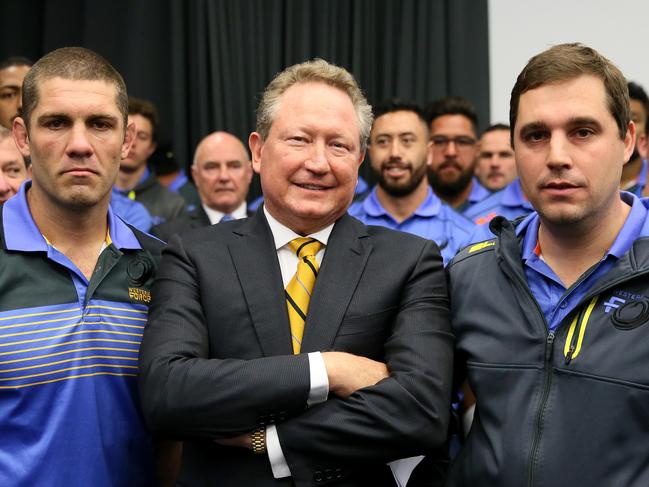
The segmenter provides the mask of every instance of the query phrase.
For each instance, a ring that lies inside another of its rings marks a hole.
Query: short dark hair
[[[31,67],[34,63],[29,59],[25,57],[19,56],[13,56],[6,58],[0,62],[0,71],[5,69],[16,66],[24,66]]]
[[[157,108],[151,101],[134,97],[129,97],[128,111],[129,115],[140,115],[145,118],[148,119],[151,124],[152,130],[152,138],[155,143],[158,139],[159,123],[159,117]]]
[[[461,115],[469,119],[472,124],[474,131],[477,135],[478,118],[475,106],[466,98],[452,96],[450,97],[445,97],[430,103],[426,109],[426,119],[429,125],[436,119],[445,115]]]
[[[400,111],[405,111],[414,112],[426,125],[428,123],[423,110],[417,103],[412,100],[397,98],[391,98],[381,101],[379,104],[373,105],[372,110],[373,110],[374,120],[385,114]]]
[[[520,97],[523,93],[547,84],[571,80],[584,75],[594,76],[603,82],[609,111],[615,120],[618,127],[619,136],[622,140],[625,136],[630,119],[629,92],[626,79],[618,68],[609,60],[593,49],[580,43],[567,43],[553,46],[545,51],[532,57],[518,76],[511,93],[510,106],[510,123],[512,130],[511,140],[513,145]]]
[[[484,129],[481,135],[482,136],[486,134],[487,133],[495,131],[505,131],[510,132],[510,126],[506,124],[502,123],[496,123],[491,125]]]
[[[68,80],[79,80],[102,81],[114,84],[116,89],[116,104],[123,117],[125,131],[128,112],[128,102],[125,83],[121,75],[108,61],[98,54],[88,49],[80,47],[66,47],[52,51],[38,60],[27,73],[23,82],[22,103],[22,117],[25,121],[28,130],[31,114],[38,104],[38,86],[47,80],[58,77]]]
[[[642,105],[644,109],[645,113],[645,133],[647,133],[647,129],[646,126],[649,121],[649,98],[642,86],[630,80],[627,85],[628,86],[629,96],[630,99],[639,101]]]

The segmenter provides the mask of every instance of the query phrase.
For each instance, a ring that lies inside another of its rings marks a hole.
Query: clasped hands
[[[323,352],[322,356],[327,372],[330,392],[342,398],[346,398],[357,390],[374,385],[390,375],[386,364],[372,359],[343,352]],[[249,433],[230,438],[219,439],[213,441],[224,446],[234,446],[252,449],[251,435]]]

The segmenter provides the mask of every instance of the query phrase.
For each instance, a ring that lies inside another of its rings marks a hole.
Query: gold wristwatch
[[[255,430],[251,433],[252,451],[256,454],[261,454],[266,453],[266,427],[260,427]]]

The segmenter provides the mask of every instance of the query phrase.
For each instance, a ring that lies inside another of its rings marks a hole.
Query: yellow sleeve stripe
[[[49,367],[60,364],[78,361],[96,359],[112,359],[133,361],[137,361],[139,359],[135,357],[115,356],[105,355],[93,355],[89,356],[84,356],[78,357],[41,364],[27,366],[10,369],[0,369],[0,374],[4,373],[35,369],[40,368]]]
[[[83,374],[71,376],[49,380],[14,386],[0,386],[0,390],[5,389],[19,389],[34,386],[74,379],[104,375],[114,376],[131,377],[136,377],[137,374],[129,373],[105,372],[97,372],[95,373]]]
[[[142,313],[144,314],[148,313],[148,309],[141,310],[132,308],[116,307],[101,305],[89,305],[85,307],[87,308],[85,309],[106,309],[113,310],[130,312],[137,313]]]
[[[144,334],[140,333],[120,332],[116,331],[104,330],[84,330],[81,331],[47,337],[38,338],[14,342],[4,343],[0,343],[0,347],[5,347],[14,345],[18,345],[27,343],[31,343],[43,341],[53,340],[70,336],[92,333],[99,333],[112,334],[134,336],[140,337]]]
[[[23,358],[11,360],[0,361],[0,365],[4,365],[9,364],[37,360],[74,353],[88,351],[96,351],[100,350],[111,351],[118,351],[132,353],[137,356],[139,352],[138,349],[134,349],[113,347],[87,347],[83,348],[77,348],[69,350],[42,355],[34,356]]]
[[[4,378],[0,378],[0,381],[6,381],[21,380],[38,377],[41,377],[49,375],[76,370],[81,370],[91,368],[100,367],[104,367],[122,369],[136,369],[139,367],[136,365],[131,365],[109,364],[110,363],[104,364],[99,363],[97,364],[92,364],[80,366],[66,368],[50,371],[34,374],[22,376]]]
[[[19,350],[15,350],[4,352],[0,352],[0,356],[13,355],[28,352],[40,350],[51,349],[53,348],[67,346],[78,343],[93,342],[125,343],[126,344],[140,345],[140,341],[122,340],[117,339],[101,338],[94,338],[90,339],[74,340],[63,343],[46,345],[44,346],[25,349]],[[77,351],[74,349],[70,351]]]

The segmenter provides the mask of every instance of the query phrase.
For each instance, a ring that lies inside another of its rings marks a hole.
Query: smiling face
[[[510,143],[510,134],[509,130],[493,130],[483,134],[479,143],[478,159],[475,171],[475,173],[482,185],[491,191],[497,191],[502,189],[516,178],[516,167],[514,157],[514,153]]]
[[[419,186],[426,175],[427,168],[430,163],[430,145],[428,141],[428,131],[426,123],[413,111],[396,111],[387,113],[376,118],[371,132],[369,150],[372,167],[379,180],[379,184],[388,194],[398,197],[410,194]]]
[[[230,134],[223,132],[218,132],[203,139],[197,148],[194,163],[192,167],[192,175],[202,202],[209,207],[223,213],[231,213],[239,207],[245,200],[252,177],[252,168],[245,149],[240,140]]]
[[[107,203],[119,168],[120,160],[128,151],[135,129],[131,125],[125,134],[122,115],[117,106],[115,86],[104,81],[70,80],[56,77],[42,81],[38,89],[38,103],[31,114],[29,131],[20,117],[14,121],[14,137],[23,156],[30,156],[32,161],[32,187],[30,191],[50,204],[69,209],[83,209],[103,202]]]
[[[338,89],[319,82],[297,83],[287,89],[281,97],[268,136],[264,141],[256,131],[251,134],[249,141],[253,159],[253,169],[260,174],[265,207],[276,219],[297,233],[305,235],[319,230],[336,221],[347,209],[352,200],[358,176],[358,169],[364,157],[364,153],[360,148],[360,132],[357,117],[349,95]]]
[[[568,227],[580,223],[593,226],[603,221],[621,201],[619,197],[618,188],[623,165],[629,159],[634,147],[635,125],[630,123],[625,137],[621,140],[616,122],[608,108],[604,86],[601,80],[593,76],[585,75],[566,81],[546,84],[523,93],[520,97],[514,139],[517,167],[523,189],[545,224]]]

